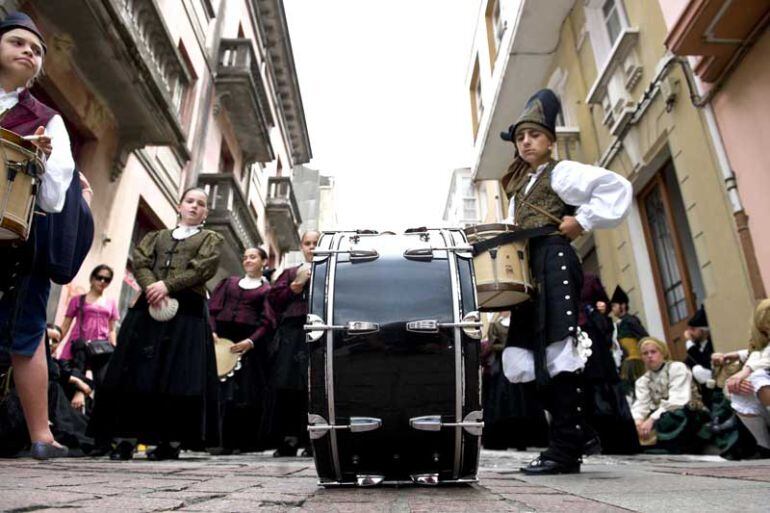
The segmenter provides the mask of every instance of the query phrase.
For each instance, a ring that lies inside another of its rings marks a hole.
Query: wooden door
[[[675,224],[670,195],[663,174],[673,164],[670,160],[642,191],[638,198],[644,230],[649,251],[658,298],[662,313],[667,342],[674,358],[682,361],[686,355],[683,334],[687,327],[687,322],[695,310],[695,298],[689,273],[685,263],[680,232]]]

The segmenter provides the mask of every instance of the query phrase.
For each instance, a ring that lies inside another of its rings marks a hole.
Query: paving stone
[[[512,498],[515,502],[534,509],[536,511],[542,511],[551,513],[566,512],[597,513],[618,513],[632,511],[627,509],[571,495],[559,494],[518,494]]]

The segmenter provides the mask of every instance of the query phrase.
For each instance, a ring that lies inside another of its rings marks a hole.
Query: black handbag
[[[80,295],[78,311],[78,325],[80,337],[72,342],[72,349],[73,353],[79,352],[83,352],[88,360],[95,359],[100,359],[109,356],[114,352],[114,348],[108,340],[87,340],[82,338],[83,322],[83,311],[86,295]]]

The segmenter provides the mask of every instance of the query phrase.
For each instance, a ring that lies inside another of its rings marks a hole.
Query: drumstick
[[[521,203],[535,210],[539,213],[547,217],[555,222],[560,225],[563,221],[561,219],[553,215],[541,208],[522,199],[521,198]]]

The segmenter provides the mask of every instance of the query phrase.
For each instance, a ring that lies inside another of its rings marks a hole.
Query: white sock
[[[758,445],[767,449],[770,449],[770,434],[764,418],[760,416],[750,416],[739,414],[738,415],[740,419],[754,437]]]

